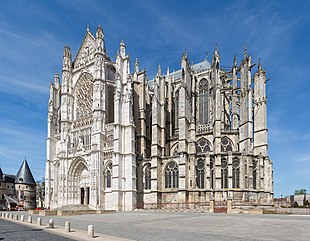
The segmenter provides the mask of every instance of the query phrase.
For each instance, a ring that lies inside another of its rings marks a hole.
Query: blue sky
[[[133,64],[135,57],[139,58],[141,68],[146,68],[150,79],[155,75],[159,63],[164,70],[169,66],[170,70],[179,68],[182,52],[187,48],[190,61],[197,62],[205,59],[207,50],[210,60],[217,43],[221,56],[221,66],[231,66],[235,52],[239,63],[242,57],[245,42],[254,62],[260,58],[270,80],[267,87],[268,103],[269,154],[274,164],[274,187],[276,196],[292,194],[295,189],[305,188],[310,192],[310,133],[309,120],[310,114],[309,101],[310,93],[309,89],[310,51],[310,1],[174,1],[83,1],[23,1],[0,1],[0,159],[0,165],[4,173],[15,174],[26,156],[35,179],[40,180],[45,173],[47,103],[49,95],[49,84],[56,72],[61,73],[63,48],[67,44],[75,55],[84,36],[87,23],[94,33],[99,23],[104,30],[106,47],[109,55],[114,60],[120,41],[124,39]]]

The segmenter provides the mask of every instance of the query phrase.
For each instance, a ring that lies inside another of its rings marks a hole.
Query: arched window
[[[106,101],[105,99],[106,105],[106,123],[114,123],[114,92],[114,87],[109,85],[108,84],[106,95]],[[101,93],[102,95],[106,93]]]
[[[175,129],[178,129],[179,113],[179,90],[177,90],[175,94],[174,104],[175,110],[174,109],[175,115]]]
[[[215,175],[214,174],[214,165],[215,167],[214,162],[214,157],[211,157],[210,160],[210,183],[211,189],[214,189],[214,182],[215,184],[214,179]]]
[[[145,169],[145,174],[144,178],[145,180],[144,179],[145,183],[145,189],[151,189],[151,166],[152,165],[148,164]]]
[[[257,189],[257,161],[255,160],[253,160],[253,189]]]
[[[206,140],[208,139],[202,138],[201,139],[200,138],[196,144],[196,153],[206,153],[211,151],[211,149],[208,141]]]
[[[208,82],[206,79],[202,79],[199,84],[199,123],[202,124],[207,124],[208,122],[208,114],[209,110],[208,105]]]
[[[172,161],[168,163],[165,170],[165,188],[178,188],[178,172],[179,174],[178,165],[173,161]]]
[[[228,188],[228,164],[226,158],[223,158],[221,162],[221,186],[222,190],[224,188]]]
[[[240,186],[240,180],[239,182],[240,178],[240,169],[239,167],[240,163],[238,159],[236,157],[233,161],[232,166],[232,184],[233,188],[239,188]]]
[[[179,106],[179,92],[178,89],[175,93],[174,98],[172,98],[171,115],[172,131],[173,135],[175,135],[178,128]]]
[[[204,179],[205,167],[205,163],[203,159],[199,159],[197,162],[196,169],[196,183],[198,188],[204,188]]]
[[[111,188],[112,178],[112,163],[111,163],[107,166],[106,171],[106,188]]]
[[[229,138],[225,137],[224,136],[221,140],[221,151],[224,152],[232,151],[233,150],[232,148],[232,144]]]

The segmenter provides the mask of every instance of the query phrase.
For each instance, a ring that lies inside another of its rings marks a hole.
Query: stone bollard
[[[24,222],[25,221],[24,216],[25,215],[21,215],[21,221]]]
[[[9,218],[10,216],[10,219],[13,219],[13,214],[10,214]]]
[[[65,223],[65,231],[67,232],[71,232],[70,223],[71,222],[67,221]]]
[[[15,216],[16,221],[17,220],[19,220],[19,215],[17,213]]]
[[[32,223],[32,216],[29,216],[28,218],[28,222],[31,223]]]
[[[51,219],[49,221],[49,228],[54,228],[54,221],[55,220]]]
[[[6,218],[9,218],[10,214],[8,212],[6,215]]]
[[[37,220],[37,225],[42,226],[42,218],[38,217]]]
[[[88,238],[94,238],[94,226],[92,225],[88,225]]]
[[[0,217],[2,217],[2,213],[0,213]]]
[[[214,200],[210,200],[210,206],[209,213],[214,213]]]
[[[232,199],[228,199],[227,202],[227,213],[232,213]]]

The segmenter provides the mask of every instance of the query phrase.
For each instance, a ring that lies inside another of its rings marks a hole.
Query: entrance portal
[[[87,191],[86,200],[86,204],[89,204],[89,199],[90,193],[89,195],[90,191],[90,189],[91,188],[87,187]]]
[[[85,195],[85,191],[84,188],[81,188],[81,204],[84,204]]]
[[[89,195],[90,197],[89,193],[90,189],[89,187],[86,187],[86,189],[84,188],[79,189],[81,190],[81,197],[80,204],[87,204],[88,206],[89,202]]]
[[[69,190],[69,197],[68,204],[77,204],[88,205],[90,202],[90,185],[91,177],[87,167],[86,162],[83,158],[79,157],[74,160],[68,172],[69,174],[68,180]]]

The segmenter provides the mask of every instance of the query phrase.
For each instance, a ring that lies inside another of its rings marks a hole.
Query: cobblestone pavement
[[[96,214],[90,215],[42,217],[45,224],[52,217],[55,221],[55,225],[64,226],[64,221],[71,221],[71,227],[78,229],[87,230],[87,226],[91,224],[95,226],[95,233],[103,234],[141,241],[156,241],[160,240],[179,241],[206,240],[210,241],[217,240],[229,241],[242,240],[247,240],[251,241],[256,240],[305,240],[310,241],[310,216],[276,215],[262,215],[230,214],[218,214],[196,213],[190,212],[186,213],[178,212],[157,212],[138,211],[134,212],[120,212],[108,214]],[[28,212],[23,214],[29,216]]]
[[[2,219],[0,219],[0,240],[15,241],[27,241],[31,240],[36,241],[69,241],[74,239],[71,239],[60,236],[46,232],[41,229],[34,228],[18,224],[14,222],[10,222],[6,220]]]

